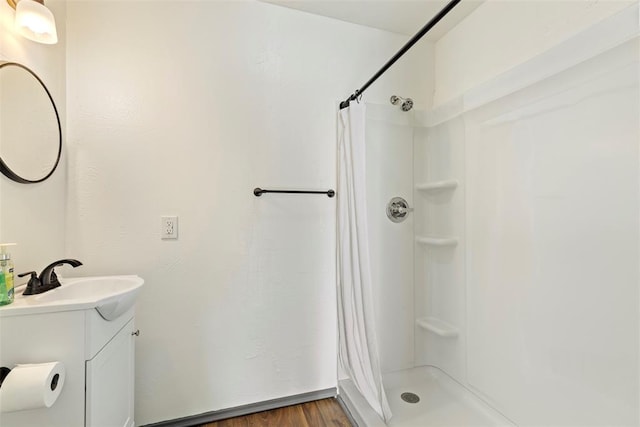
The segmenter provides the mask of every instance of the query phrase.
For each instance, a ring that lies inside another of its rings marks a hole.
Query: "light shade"
[[[15,25],[16,30],[23,36],[34,41],[46,44],[54,44],[58,42],[55,19],[51,11],[43,4],[33,0],[20,0],[17,4],[16,8]]]

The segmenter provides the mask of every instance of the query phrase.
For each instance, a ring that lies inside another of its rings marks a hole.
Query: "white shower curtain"
[[[338,279],[339,355],[340,364],[371,407],[387,422],[392,416],[382,382],[374,324],[372,290],[370,269],[366,201],[365,118],[365,104],[352,103],[350,107],[341,110],[339,114],[338,169],[338,189],[337,193],[338,211],[338,249],[337,253]]]

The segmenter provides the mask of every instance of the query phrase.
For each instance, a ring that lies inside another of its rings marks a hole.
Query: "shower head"
[[[400,102],[401,109],[406,112],[412,109],[414,104],[412,99],[410,98],[404,98],[395,95],[391,96],[390,101],[392,105],[398,105]]]

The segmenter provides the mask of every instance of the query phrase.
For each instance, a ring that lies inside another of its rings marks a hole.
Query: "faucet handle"
[[[41,282],[37,275],[38,274],[34,271],[18,274],[18,277],[24,277],[29,275],[31,276],[24,292],[23,291],[23,295],[32,295],[38,293],[38,289],[41,285]]]
[[[29,272],[18,274],[18,277],[24,277],[28,275],[31,275],[32,279],[33,277],[37,277],[37,272],[33,271]]]

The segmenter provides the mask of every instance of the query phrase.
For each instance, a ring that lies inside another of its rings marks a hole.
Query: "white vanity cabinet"
[[[6,427],[44,426],[55,427],[134,427],[134,351],[136,335],[131,335],[134,331],[135,313],[133,307],[113,321],[106,321],[95,309],[12,316],[0,316],[0,365],[11,367],[21,363],[36,363],[59,361],[65,365],[66,379],[59,398],[51,407],[0,414],[0,426]]]
[[[135,301],[145,281],[136,275],[68,278],[60,278],[61,286],[37,295],[25,296],[18,292],[14,303],[0,307],[0,365],[12,368],[18,364],[29,364],[59,361],[65,365],[66,377],[60,395],[52,407],[0,413],[0,427],[44,426],[49,427],[134,427],[134,393]]]
[[[85,406],[87,427],[134,427],[134,320],[132,317],[92,359],[86,361],[85,368],[86,381]]]

